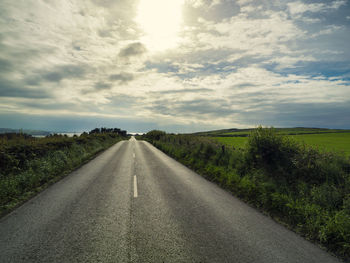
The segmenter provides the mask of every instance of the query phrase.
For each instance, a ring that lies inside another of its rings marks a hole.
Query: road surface
[[[195,262],[250,262],[266,262],[270,263],[299,262],[331,263],[339,261],[327,253],[271,220],[218,187],[167,156],[148,143],[132,139],[120,142],[109,149],[0,220],[0,262]]]

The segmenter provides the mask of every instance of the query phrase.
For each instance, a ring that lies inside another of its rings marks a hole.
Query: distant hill
[[[7,133],[23,133],[36,136],[40,135],[38,136],[44,136],[52,134],[52,132],[39,130],[21,129],[2,128],[1,128],[0,129],[0,134]]]
[[[299,127],[296,127],[292,128],[275,128],[277,132],[277,133],[285,135],[291,135],[308,134],[329,133],[335,133],[350,132],[350,130],[340,129],[315,128]],[[249,134],[254,128],[243,129],[231,128],[229,129],[225,129],[209,131],[200,132],[192,133],[193,135],[204,136],[225,137],[245,137],[249,135]]]

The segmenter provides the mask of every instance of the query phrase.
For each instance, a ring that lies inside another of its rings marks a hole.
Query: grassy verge
[[[230,147],[214,141],[207,137],[202,137],[187,135],[172,135],[157,131],[150,132],[143,137],[161,150],[211,180],[293,229],[308,239],[315,241],[346,260],[350,260],[350,161],[343,155],[335,153],[322,152],[299,143],[287,136],[278,136],[274,129],[267,129],[259,128],[252,131],[244,148]]]
[[[95,133],[89,134],[85,133],[78,137],[69,137],[58,135],[42,138],[36,138],[21,134],[4,134],[0,138],[0,216],[5,214],[49,185],[55,182],[93,157],[97,154],[124,138],[114,133]]]

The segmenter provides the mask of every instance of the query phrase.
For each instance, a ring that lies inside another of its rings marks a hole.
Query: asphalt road
[[[146,142],[131,140],[118,143],[79,169],[52,186],[0,220],[0,262],[185,262],[266,262],[270,263],[299,262],[331,263],[339,261],[314,245],[268,218],[164,154]]]

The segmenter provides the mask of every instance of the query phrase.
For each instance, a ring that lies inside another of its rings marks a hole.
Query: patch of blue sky
[[[156,62],[146,61],[144,65],[144,70],[149,70],[156,69],[158,73],[178,73],[179,71],[179,66],[173,64],[173,62],[168,61],[160,62]]]
[[[300,62],[289,68],[278,69],[277,64],[269,64],[265,65],[265,68],[270,71],[273,71],[281,75],[286,75],[290,74],[301,75],[305,76],[306,75],[312,77],[318,77],[322,76],[326,78],[333,78],[335,77],[340,78],[343,80],[350,81],[350,65],[348,61],[341,62],[335,61],[337,62],[324,61],[320,62]]]

